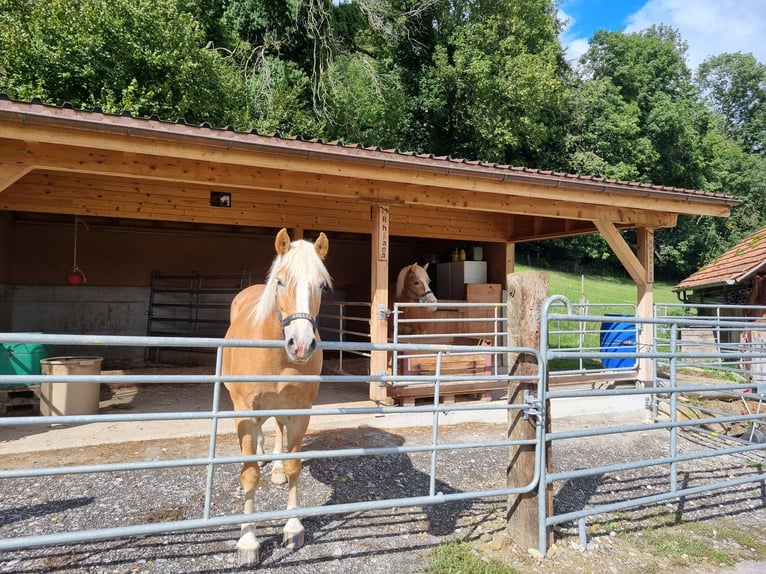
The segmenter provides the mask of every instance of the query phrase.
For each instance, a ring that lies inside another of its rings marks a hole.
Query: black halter
[[[278,305],[275,305],[276,314],[281,326],[283,330],[287,326],[293,321],[299,319],[304,319],[310,322],[314,331],[318,330],[316,322],[314,318],[311,314],[307,313],[294,313],[287,316],[283,318],[280,310]]]

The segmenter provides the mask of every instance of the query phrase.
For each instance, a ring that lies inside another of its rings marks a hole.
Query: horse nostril
[[[295,339],[292,337],[287,340],[287,344],[288,348],[294,348],[295,346]]]
[[[315,339],[313,339],[310,344],[309,347],[310,351],[312,352],[316,349],[317,345],[317,343]]]

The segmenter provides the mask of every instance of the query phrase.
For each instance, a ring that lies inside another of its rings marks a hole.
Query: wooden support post
[[[637,313],[639,317],[653,317],[653,293],[654,271],[653,259],[654,245],[654,229],[640,228],[637,231],[637,256],[645,270],[645,281],[637,284]],[[637,334],[638,351],[650,351],[654,345],[654,324],[645,322]],[[652,360],[647,358],[638,360],[638,383],[644,386],[651,386],[653,379]]]
[[[386,343],[388,334],[388,321],[385,315],[388,305],[388,270],[389,248],[389,210],[388,205],[376,204],[372,206],[371,277],[371,288],[372,300],[370,322],[370,334],[372,343]],[[377,375],[386,374],[388,367],[388,353],[384,351],[372,351],[370,361],[370,375]],[[376,382],[370,382],[369,395],[372,401],[391,405],[393,400],[388,397],[387,388],[379,386]]]
[[[507,278],[508,300],[508,346],[539,348],[540,326],[543,304],[547,296],[549,280],[546,272],[510,273]],[[508,495],[507,528],[510,538],[523,549],[539,548],[538,525],[540,519],[538,502],[537,490],[518,495]],[[534,480],[535,450],[534,445],[509,446],[509,459],[507,471],[507,485],[512,488],[526,486]],[[531,415],[525,418],[522,409],[509,410],[509,440],[535,439],[537,418]],[[511,353],[509,357],[509,374],[514,375],[536,375],[544,366],[536,364],[533,356]],[[508,401],[513,404],[525,403],[525,393],[536,395],[536,385],[534,380],[526,381],[513,381],[509,384]],[[545,444],[547,467],[552,469],[550,444]],[[550,429],[549,404],[544,405],[546,430]],[[547,513],[552,513],[552,488],[547,499],[548,505]],[[548,534],[548,545],[552,544],[552,530]]]
[[[612,223],[601,221],[594,221],[601,234],[613,250],[637,285],[637,314],[639,318],[651,318],[653,314],[653,293],[654,271],[653,262],[654,240],[653,230],[648,228],[639,228],[637,235],[637,251],[635,255]],[[654,329],[652,324],[647,323],[637,332],[637,345],[639,351],[646,351],[652,349],[654,342]],[[638,383],[645,385],[652,381],[653,373],[651,367],[651,359],[639,359],[638,364]]]

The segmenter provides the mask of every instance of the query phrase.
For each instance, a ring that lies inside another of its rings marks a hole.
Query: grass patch
[[[741,560],[748,559],[753,560],[766,558],[765,529],[744,528],[729,518],[711,521],[683,523],[678,525],[649,528],[631,536],[638,547],[655,556],[669,560],[673,565],[682,565],[701,562],[731,566]]]
[[[547,272],[549,277],[549,295],[560,294],[565,296],[574,303],[578,303],[582,297],[590,303],[601,305],[609,305],[636,304],[637,288],[632,279],[628,277],[594,276],[585,276],[581,274],[550,270],[542,270]],[[653,295],[655,303],[664,304],[678,304],[679,300],[672,289],[676,283],[658,281],[653,284]],[[520,272],[540,270],[528,266],[517,264],[515,270]],[[620,312],[620,307],[616,307],[611,310],[606,310],[605,313],[625,313],[624,307]]]
[[[518,574],[517,570],[496,559],[484,560],[473,550],[469,544],[464,542],[449,541],[441,544],[432,551],[426,571],[427,574]]]

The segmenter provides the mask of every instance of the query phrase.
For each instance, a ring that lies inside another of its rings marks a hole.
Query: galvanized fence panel
[[[652,328],[660,334],[650,348],[639,348],[635,343],[624,348],[601,348],[591,351],[574,348],[554,348],[549,346],[551,325],[583,321],[595,324],[608,323],[614,316],[582,315],[562,296],[554,296],[546,302],[541,333],[541,354],[548,365],[557,360],[588,360],[603,361],[618,359],[651,361],[655,375],[651,385],[628,388],[604,388],[594,385],[579,389],[547,386],[544,397],[549,400],[613,398],[636,395],[644,396],[655,417],[643,423],[627,424],[605,420],[601,426],[545,433],[545,441],[587,440],[592,437],[655,431],[667,432],[667,456],[647,458],[641,453],[616,453],[621,460],[613,464],[583,468],[558,468],[551,472],[545,472],[538,489],[540,515],[544,517],[549,485],[557,485],[584,477],[614,477],[627,470],[642,469],[659,469],[667,475],[664,487],[608,503],[589,506],[585,504],[578,510],[548,516],[538,524],[540,552],[547,551],[547,529],[562,523],[577,523],[582,546],[586,544],[586,519],[635,507],[674,501],[697,494],[763,481],[766,473],[760,470],[766,459],[766,445],[751,433],[739,437],[729,436],[690,452],[679,452],[679,432],[701,433],[712,439],[720,438],[719,433],[710,429],[712,425],[740,424],[748,428],[757,428],[765,422],[766,414],[760,409],[766,389],[759,374],[748,368],[763,363],[766,358],[766,345],[731,346],[723,336],[702,346],[683,339],[682,334],[707,330],[715,333],[753,331],[764,334],[762,340],[766,340],[766,324],[733,316],[726,320],[718,313],[708,317],[696,317],[683,313],[650,318],[620,317],[620,321],[633,325],[635,329]],[[693,486],[684,486],[679,477],[682,464],[738,454],[747,475],[725,480],[712,476],[701,479]],[[709,396],[720,392],[756,407],[730,413],[713,413],[700,408],[698,417],[680,417],[680,404],[690,404],[690,397]],[[667,404],[666,416],[658,416],[658,405]]]
[[[35,467],[0,470],[0,490],[5,480],[77,474],[92,474],[95,480],[111,480],[108,474],[135,470],[198,467],[205,468],[207,477],[202,511],[198,517],[158,523],[115,525],[106,528],[59,531],[55,528],[32,535],[9,536],[5,530],[0,541],[0,550],[6,550],[201,529],[251,522],[263,522],[281,519],[368,511],[387,508],[434,505],[457,501],[497,497],[535,490],[537,479],[516,488],[450,492],[438,492],[437,460],[459,450],[501,448],[506,449],[512,445],[537,445],[536,465],[539,475],[543,426],[538,426],[535,440],[517,441],[503,440],[491,441],[441,442],[439,433],[440,417],[447,413],[461,411],[476,411],[478,418],[490,411],[526,410],[531,406],[522,404],[509,405],[502,402],[440,405],[440,384],[452,380],[439,372],[423,377],[408,376],[408,384],[423,384],[432,387],[433,400],[427,404],[408,407],[365,406],[316,407],[310,410],[230,411],[222,410],[220,401],[223,381],[283,381],[333,383],[374,382],[381,385],[394,385],[400,380],[395,376],[324,375],[307,377],[245,376],[222,376],[221,368],[222,349],[229,346],[252,347],[280,347],[284,343],[276,341],[228,340],[209,338],[159,337],[137,337],[3,333],[0,337],[3,342],[54,345],[59,349],[74,345],[102,347],[127,346],[212,349],[216,354],[214,373],[207,375],[130,375],[129,380],[134,384],[157,385],[176,383],[213,385],[212,401],[207,409],[184,412],[92,414],[80,415],[0,417],[0,427],[104,423],[139,424],[143,421],[206,420],[210,424],[208,454],[202,457],[79,465]],[[395,455],[411,455],[428,452],[430,459],[429,492],[406,497],[323,505],[276,511],[262,511],[251,515],[211,513],[214,477],[219,466],[254,461]],[[432,429],[431,442],[421,444],[325,450],[306,450],[296,454],[240,456],[222,456],[217,449],[219,423],[240,416],[309,415],[339,419],[361,415],[373,416],[399,413],[430,414]],[[405,344],[389,345],[324,341],[322,347],[324,351],[364,353],[380,350],[390,352],[429,352],[439,357],[469,351],[470,347],[446,345]],[[119,383],[126,378],[122,375],[55,375],[14,374],[0,376],[0,385],[37,385],[43,383],[70,385],[93,383]],[[519,380],[534,381],[540,394],[542,390],[542,372],[533,376],[515,377],[499,374],[495,376],[506,384]],[[536,350],[491,346],[483,351],[498,354],[513,352],[530,353],[538,358]]]

